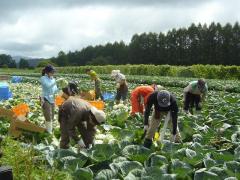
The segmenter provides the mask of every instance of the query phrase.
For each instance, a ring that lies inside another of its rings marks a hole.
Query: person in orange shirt
[[[131,93],[131,99],[130,97],[131,103],[132,108],[131,115],[136,115],[134,114],[139,113],[143,114],[144,106],[145,106],[147,102],[148,96],[156,90],[158,90],[165,89],[162,86],[153,84],[153,85],[149,86],[151,85],[140,86],[136,87]]]

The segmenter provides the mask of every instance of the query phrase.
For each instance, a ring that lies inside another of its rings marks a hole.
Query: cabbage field
[[[59,149],[59,144],[60,132],[57,117],[58,107],[56,111],[53,136],[46,133],[39,134],[26,132],[18,139],[13,139],[7,136],[9,124],[8,119],[0,118],[0,134],[3,138],[0,147],[3,154],[0,160],[0,164],[12,166],[15,179],[81,179],[79,180],[90,179],[102,180],[109,179],[124,179],[128,180],[147,179],[173,179],[220,180],[218,179],[229,180],[240,179],[240,85],[239,81],[231,81],[209,80],[210,90],[201,114],[189,116],[182,113],[182,94],[183,88],[191,79],[178,78],[154,77],[129,76],[130,82],[130,90],[141,84],[150,83],[154,81],[165,87],[176,95],[180,109],[178,125],[183,142],[182,144],[173,143],[169,141],[170,133],[168,129],[164,142],[161,144],[155,140],[152,149],[147,149],[142,146],[143,141],[141,137],[143,133],[143,118],[139,115],[135,117],[129,117],[129,113],[131,108],[130,103],[126,104],[114,105],[112,100],[106,101],[105,111],[107,114],[107,120],[105,124],[98,127],[95,143],[95,146],[89,150],[79,150],[75,144],[71,143],[72,147],[68,150]],[[43,126],[44,120],[38,98],[41,90],[38,81],[38,77],[24,77],[22,83],[14,84],[9,83],[13,94],[13,98],[6,101],[0,101],[0,105],[9,108],[23,102],[27,103],[30,107],[30,112],[27,117],[31,122]],[[94,86],[86,76],[79,76],[69,77],[63,74],[61,78],[77,81],[82,91],[91,90]],[[107,76],[103,76],[102,86],[103,92],[115,92],[115,82],[110,80]]]

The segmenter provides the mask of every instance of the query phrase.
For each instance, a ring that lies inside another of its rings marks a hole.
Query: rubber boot
[[[152,144],[152,140],[149,139],[145,139],[143,146],[149,149],[150,149]]]
[[[45,123],[46,129],[49,134],[52,134],[52,122],[50,121],[46,121]]]

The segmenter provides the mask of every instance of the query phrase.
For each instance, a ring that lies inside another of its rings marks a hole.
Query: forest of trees
[[[212,23],[208,26],[199,24],[197,25],[193,24],[187,28],[173,29],[165,33],[160,32],[159,34],[155,33],[143,33],[139,35],[138,34],[134,34],[128,46],[123,42],[107,43],[106,45],[90,46],[83,48],[81,51],[69,52],[66,55],[63,51],[59,52],[58,56],[50,59],[51,61],[60,66],[90,65],[121,64],[158,64],[181,65],[204,64],[212,64],[219,65],[217,64],[230,65],[240,65],[240,27],[238,22],[233,25],[229,24],[229,23],[223,26],[218,23]]]
[[[238,21],[233,25],[228,23],[224,26],[219,23],[212,23],[209,25],[193,24],[187,28],[173,29],[165,33],[151,33],[134,34],[129,44],[122,42],[108,43],[104,45],[90,46],[84,48],[79,51],[64,53],[66,52],[60,51],[57,56],[46,60],[43,64],[50,61],[58,66],[76,66],[83,65],[130,64],[152,64],[159,65],[163,64],[176,65],[210,64],[219,65],[217,64],[228,65],[240,65],[240,27]],[[0,67],[4,65],[6,67],[16,67],[16,65],[8,55],[0,55]],[[6,63],[6,59],[10,60]]]

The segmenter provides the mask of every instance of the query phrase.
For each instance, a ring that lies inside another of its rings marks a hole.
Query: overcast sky
[[[219,22],[224,25],[226,22],[234,23],[240,20],[240,0],[120,0],[55,0],[0,0],[0,53],[33,57],[47,57],[56,56],[61,49],[65,52],[79,50],[89,45],[94,45],[123,40],[124,42],[129,43],[133,34],[147,32],[166,32],[172,28],[187,27],[192,23],[204,23]]]

